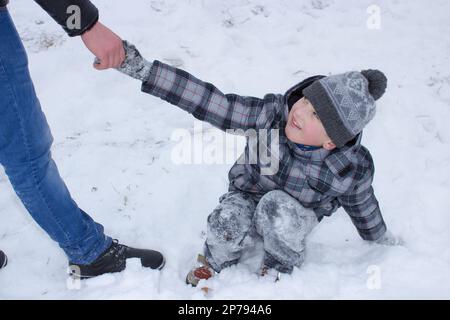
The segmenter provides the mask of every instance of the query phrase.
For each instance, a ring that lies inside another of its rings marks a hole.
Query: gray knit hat
[[[317,80],[309,86],[303,90],[303,94],[313,105],[328,135],[337,147],[343,146],[361,132],[364,127],[375,115],[375,100],[379,99],[384,93],[387,85],[387,79],[381,71],[377,70],[364,70],[360,72],[354,71],[336,75],[333,75]]]

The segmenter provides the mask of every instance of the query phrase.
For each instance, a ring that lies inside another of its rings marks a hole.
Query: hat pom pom
[[[361,74],[367,79],[369,84],[368,87],[370,93],[375,100],[378,100],[384,93],[386,89],[387,85],[387,79],[383,72],[379,71],[380,70],[367,69],[369,70],[365,70],[361,71]]]

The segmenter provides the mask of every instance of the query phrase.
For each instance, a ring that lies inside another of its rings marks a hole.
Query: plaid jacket
[[[292,98],[297,99],[302,89],[314,81],[314,77],[307,79],[290,89],[284,94],[267,94],[262,99],[232,94],[224,94],[211,84],[200,80],[185,71],[170,66],[155,60],[148,80],[143,83],[141,90],[160,98],[185,110],[201,121],[205,121],[222,130],[233,129],[278,129],[279,138],[278,171],[272,175],[261,175],[261,161],[251,164],[242,162],[242,157],[249,157],[249,144],[247,142],[245,151],[229,171],[229,190],[240,190],[254,194],[258,198],[271,190],[280,189],[288,193],[299,201],[304,207],[313,209],[320,221],[325,216],[329,216],[341,206],[345,209],[362,238],[366,240],[377,240],[385,233],[386,227],[372,185],[374,173],[374,162],[369,152],[361,143],[362,132],[343,147],[329,151],[323,148],[312,151],[303,151],[286,137],[284,130],[287,120]],[[267,149],[270,150],[271,138],[267,142]]]

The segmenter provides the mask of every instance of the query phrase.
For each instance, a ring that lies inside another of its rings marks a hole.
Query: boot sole
[[[163,260],[160,266],[158,267],[157,268],[158,271],[160,271],[165,267],[166,261],[165,257],[163,257]]]
[[[4,257],[5,259],[2,266],[0,266],[0,270],[1,269],[7,266],[8,260],[7,256],[5,255]]]
[[[93,276],[78,276],[77,274],[71,273],[70,272],[69,276],[75,279],[80,280],[85,280],[93,278],[100,276],[101,275]],[[166,263],[166,260],[163,256],[163,261],[160,266],[157,267],[156,270],[161,271],[164,267]],[[107,273],[103,273],[106,274],[110,274],[122,272],[123,270],[122,271]],[[6,266],[6,263],[5,264]]]

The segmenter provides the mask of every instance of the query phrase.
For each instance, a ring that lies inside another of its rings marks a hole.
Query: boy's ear
[[[328,140],[323,144],[323,148],[330,151],[334,149],[335,147],[336,149],[336,145],[330,140]]]

